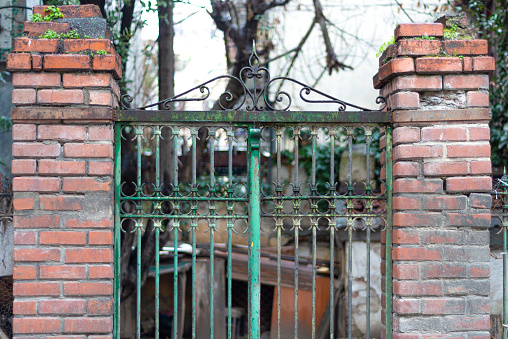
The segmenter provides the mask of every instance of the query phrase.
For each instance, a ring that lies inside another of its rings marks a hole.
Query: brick
[[[119,58],[115,55],[95,55],[93,59],[92,66],[94,71],[103,71],[112,72],[115,79],[120,79],[122,76],[121,63],[120,65]]]
[[[461,299],[448,299],[426,299],[422,300],[422,314],[461,314],[465,313],[465,300]]]
[[[86,274],[86,270],[85,266],[58,265],[47,265],[45,266],[40,266],[39,271],[39,279],[56,279],[58,280],[63,279],[84,279]],[[63,231],[59,233],[64,233]]]
[[[421,264],[421,272],[422,278],[432,279],[433,278],[451,278],[466,277],[466,264],[453,264],[442,263],[438,264]]]
[[[489,94],[488,92],[476,92],[468,91],[466,97],[466,102],[469,108],[470,107],[490,107]]]
[[[102,15],[98,6],[89,4],[85,5],[62,5],[58,7],[65,18],[80,18],[97,17],[102,18]],[[47,6],[34,6],[33,11],[34,14],[41,14],[43,17],[48,13],[44,11],[49,7]]]
[[[95,87],[111,87],[113,81],[110,74],[108,73],[81,74],[80,74],[66,73],[63,76],[63,88],[72,88]]]
[[[471,314],[490,314],[490,302],[489,298],[473,297],[474,298],[469,298],[466,300],[467,306],[467,312]]]
[[[416,179],[395,179],[393,186],[393,192],[396,193],[438,193],[443,191],[443,181],[440,179],[418,180]]]
[[[15,142],[12,147],[12,153],[14,157],[56,157],[60,156],[60,145],[55,143],[53,144],[36,143],[32,142],[31,143]]]
[[[16,262],[35,262],[56,261],[60,261],[60,249],[41,249],[13,248],[13,260]]]
[[[27,159],[16,159],[12,161],[11,166],[11,170],[12,174],[22,175],[26,175],[35,174],[36,170],[36,162],[35,160]]]
[[[112,106],[113,102],[113,98],[111,92],[112,91],[107,91],[89,90],[89,104],[91,105],[108,106],[108,107]]]
[[[464,90],[480,90],[478,89],[489,90],[489,80],[488,75],[445,75],[443,81],[443,89]]]
[[[13,332],[19,334],[25,334],[48,333],[60,333],[60,319],[58,318],[31,317],[27,318],[21,318],[15,317],[13,320]]]
[[[463,196],[433,196],[429,197],[423,197],[422,202],[422,209],[427,210],[461,210],[466,208],[467,202],[467,197]]]
[[[113,300],[111,299],[97,299],[93,300],[88,300],[87,305],[87,314],[90,315],[111,315],[114,313],[113,310]]]
[[[56,192],[60,190],[60,179],[56,178],[51,178],[29,177],[15,177],[12,182],[13,191],[18,192],[26,191],[29,192]]]
[[[113,148],[112,144],[94,144],[72,143],[68,143],[64,145],[64,154],[66,157],[77,158],[113,158]]]
[[[417,56],[434,55],[440,53],[441,45],[441,41],[437,40],[402,40],[398,42],[397,49],[397,56]]]
[[[42,300],[38,302],[38,306],[39,314],[55,314],[72,315],[85,314],[85,310],[86,304],[85,300],[59,299],[55,299],[51,300]]]
[[[491,222],[491,213],[480,213],[474,214],[463,212],[461,213],[448,213],[449,219],[449,224],[452,226],[459,226],[480,227],[489,227]]]
[[[428,295],[442,295],[442,284],[439,282],[432,282],[426,281],[422,282],[412,281],[393,281],[393,290],[394,294],[404,296],[409,296],[413,295],[417,296]]]
[[[443,48],[444,52],[448,55],[481,55],[488,54],[488,44],[487,40],[482,40],[476,39],[474,40],[447,40],[443,41]]]
[[[481,330],[490,330],[490,316],[488,315],[469,316],[465,315],[458,315],[456,316],[447,316],[445,319],[448,325],[448,329],[451,331],[458,331]]]
[[[35,280],[37,277],[37,268],[34,266],[29,266],[15,265],[13,268],[13,279],[16,280]]]
[[[400,314],[416,314],[420,313],[420,303],[418,299],[396,299],[394,300],[393,301],[393,309],[395,313]]]
[[[489,141],[490,139],[490,128],[487,126],[484,126],[480,127],[470,127],[468,128],[469,132],[469,140],[472,141]]]
[[[34,124],[14,124],[12,127],[12,140],[15,141],[34,141],[36,138],[36,125]]]
[[[398,212],[393,214],[393,226],[438,226],[442,225],[443,221],[443,216],[439,213],[433,213],[429,212],[423,213],[408,213]]]
[[[491,161],[471,161],[471,169],[470,173],[472,174],[476,174],[491,175],[492,173]]]
[[[88,174],[93,175],[113,175],[113,163],[111,162],[91,161],[88,164]]]
[[[97,220],[87,219],[70,218],[66,220],[65,227],[68,228],[111,228],[113,227],[113,223],[112,218],[105,218]]]
[[[93,141],[113,141],[113,130],[111,126],[92,126],[88,128],[88,140]]]
[[[36,239],[35,232],[28,232],[16,231],[14,232],[13,241],[14,245],[35,245],[36,241]]]
[[[491,72],[495,71],[495,60],[494,58],[489,56],[484,56],[486,57],[474,57],[472,61],[473,71],[478,72]]]
[[[9,53],[6,57],[6,67],[8,71],[27,71],[31,70],[32,65],[31,62],[31,58],[30,54],[24,53],[20,54],[16,53]]]
[[[114,272],[113,267],[110,265],[99,265],[97,266],[89,266],[89,278],[92,279],[108,279],[113,278]]]
[[[34,301],[22,300],[14,300],[13,305],[13,314],[16,315],[35,315],[36,313],[36,302]]]
[[[403,333],[399,333],[393,332],[393,339],[420,339],[420,338],[419,334]],[[382,339],[383,337],[383,330],[382,333]],[[382,320],[383,322],[383,319]]]
[[[399,92],[390,96],[390,105],[391,109],[417,109],[419,106],[419,94],[414,92]]]
[[[64,333],[110,333],[112,330],[112,321],[111,317],[103,318],[96,317],[98,318],[68,318],[64,319]]]
[[[109,231],[90,231],[88,235],[88,244],[91,245],[113,245],[113,233]]]
[[[76,249],[67,249],[66,254],[65,263],[109,263],[113,262],[113,254],[112,249],[90,248],[80,248]]]
[[[87,177],[85,178],[63,178],[63,192],[84,192],[107,191],[112,191],[112,179],[106,179],[104,180],[100,178]]]
[[[24,282],[22,283],[18,282],[14,282],[13,287],[13,292],[14,296],[60,296],[60,282]]]
[[[85,174],[86,162],[84,161],[67,161],[53,160],[49,160],[43,159],[45,160],[39,160],[39,174],[69,175]]]
[[[14,198],[13,201],[14,210],[16,211],[23,210],[30,210],[34,208],[34,202],[33,198]]]
[[[446,179],[446,190],[450,192],[469,192],[467,191],[476,192],[488,192],[492,190],[492,181],[490,177],[457,177]]]
[[[420,129],[418,128],[406,127],[398,127],[393,130],[393,144],[395,145],[403,143],[410,143],[419,142],[420,140]]]
[[[17,88],[12,90],[12,104],[17,105],[32,105],[36,103],[36,93],[35,89],[19,89]]]
[[[412,59],[406,58],[400,58],[398,59],[393,59],[388,62],[379,69],[378,76],[379,81],[383,84],[392,78],[397,75],[401,75],[408,74],[414,72],[414,63]],[[375,88],[378,89],[382,87],[380,84],[375,84]]]
[[[56,87],[60,86],[61,82],[61,75],[57,73],[13,73],[12,78],[12,83],[15,88],[21,87],[44,88]]]
[[[422,141],[467,141],[467,128],[463,127],[440,126],[438,127],[426,127],[422,128]]]
[[[492,205],[492,196],[489,194],[479,194],[473,193],[469,195],[470,199],[469,203],[471,207],[476,208],[490,209]]]
[[[396,229],[392,231],[392,240],[394,244],[418,244],[419,242],[418,236],[418,232],[415,230],[400,229]]]
[[[470,57],[463,57],[463,71],[466,72],[472,72],[473,70],[473,65],[472,58]]]
[[[422,243],[429,244],[453,244],[460,243],[463,237],[461,236],[459,232],[453,231],[442,231],[433,230],[433,231],[421,232],[422,239]]]
[[[419,173],[419,164],[414,162],[396,162],[393,166],[393,174],[394,178],[400,177],[413,176],[417,176]]]
[[[42,245],[86,245],[86,232],[68,231],[44,231],[40,232],[39,239],[39,243]]]
[[[488,246],[468,246],[464,245],[459,247],[453,246],[447,246],[442,248],[441,251],[443,260],[447,261],[470,262],[477,262],[486,261],[488,262],[490,258],[490,254]]]
[[[112,45],[111,40],[107,39],[63,39],[63,50],[70,53],[81,52],[89,52],[91,51],[96,52],[102,50],[106,51],[108,53],[114,53],[114,48]]]
[[[393,260],[406,260],[410,261],[415,260],[421,261],[428,260],[441,260],[441,253],[436,250],[431,250],[424,248],[418,247],[420,248],[412,248],[398,247],[392,249],[393,256]]]
[[[90,296],[109,295],[113,295],[113,286],[111,282],[96,282],[92,283],[74,282],[64,282],[64,296]]]
[[[425,57],[423,58],[416,58],[416,72],[425,74],[440,73],[462,73],[462,59],[453,57],[452,58],[446,57]]]
[[[439,158],[443,156],[443,150],[442,146],[438,146],[414,145],[398,145],[394,147],[393,153],[394,161],[401,160],[406,160],[426,158]]]
[[[419,199],[414,197],[402,197],[398,196],[393,198],[393,209],[398,210],[412,210],[419,209]]]
[[[91,61],[89,56],[87,55],[69,54],[65,55],[59,54],[49,54],[44,56],[44,61],[43,66],[45,71],[85,71],[91,69]]]
[[[450,158],[478,158],[483,157],[490,158],[491,152],[490,145],[487,143],[478,144],[466,143],[460,144],[447,145],[447,156]]]
[[[445,176],[462,175],[466,175],[468,172],[468,164],[465,160],[460,162],[432,162],[423,164],[423,174],[426,176]]]
[[[60,215],[40,215],[38,216],[14,216],[13,223],[15,228],[60,228]]]
[[[37,22],[37,23],[29,21],[25,21],[23,25],[23,33],[32,38],[37,38],[45,33],[49,29],[59,34],[63,33],[67,33],[70,29],[70,24],[61,22]]]
[[[38,129],[37,137],[41,140],[48,140],[71,141],[77,140],[81,141],[85,140],[86,132],[86,127],[80,126],[51,125],[41,125]]]
[[[411,23],[406,24],[398,24],[395,29],[394,34],[395,40],[399,40],[401,38],[407,38],[427,36],[432,37],[442,37],[444,34],[444,29],[442,23],[417,23],[419,24]]]
[[[60,43],[59,39],[35,39],[24,37],[18,37],[14,39],[13,52],[28,52],[51,53],[56,53],[59,47],[59,43]]]
[[[436,91],[442,89],[442,80],[441,76],[429,76],[413,75],[408,76],[399,76],[394,79],[391,83],[391,92],[395,92],[407,90],[414,91]]]
[[[84,198],[80,196],[43,196],[41,195],[39,199],[40,208],[46,210],[82,210],[82,203]]]
[[[45,90],[39,90],[37,94],[37,99],[38,103],[43,104],[84,104],[84,95],[82,90],[74,89],[49,89]]]
[[[395,264],[397,265],[393,265],[393,276],[395,279],[402,280],[418,280],[419,278],[419,266],[414,264]]]
[[[42,71],[43,65],[43,56],[38,54],[31,54],[32,58],[32,69],[35,71]]]

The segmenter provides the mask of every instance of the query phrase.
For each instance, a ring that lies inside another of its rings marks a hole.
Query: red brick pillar
[[[393,304],[393,338],[406,339],[446,338],[489,338],[489,243],[491,172],[489,118],[489,72],[494,71],[494,59],[487,56],[487,40],[444,40],[442,24],[402,24],[395,29],[396,44],[390,46],[380,59],[380,69],[374,80],[374,85],[387,99],[393,113]]]
[[[114,208],[113,161],[114,157],[112,107],[117,106],[119,91],[116,81],[121,77],[119,58],[108,39],[34,39],[26,37],[14,39],[14,53],[7,57],[7,68],[12,72],[14,108],[12,112],[13,126],[13,160],[12,164],[14,200],[14,317],[13,330],[16,338],[40,338],[54,335],[58,338],[80,335],[72,338],[111,338],[113,326],[113,224]],[[96,6],[62,6],[61,10],[67,18],[80,18],[101,15]],[[26,23],[24,32],[35,36],[46,29],[47,23]],[[43,7],[35,7],[34,12],[43,12]],[[99,50],[104,50],[107,55],[96,55]],[[62,32],[72,28],[67,23]]]

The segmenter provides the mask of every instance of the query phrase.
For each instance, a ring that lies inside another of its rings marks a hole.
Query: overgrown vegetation
[[[393,36],[390,39],[381,45],[377,53],[376,52],[376,57],[379,58],[390,45],[395,44],[395,40]]]
[[[38,13],[30,16],[30,20],[33,22],[49,22],[53,21],[57,19],[63,19],[64,15],[61,13],[59,8],[53,5],[48,7],[48,8],[44,11],[49,13],[44,17],[42,17],[42,15]]]
[[[69,32],[60,34],[50,29],[48,29],[43,35],[39,36],[39,38],[48,39],[79,39],[80,37],[78,33],[74,30],[73,30]]]

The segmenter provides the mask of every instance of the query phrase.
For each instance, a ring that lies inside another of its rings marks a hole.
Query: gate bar
[[[120,197],[121,185],[121,161],[118,160],[121,159],[121,136],[123,125],[117,124],[115,127],[115,159],[114,163],[115,185],[115,189],[114,193],[115,197],[115,216],[114,221],[115,225],[114,230],[114,250],[115,254],[114,267],[114,277],[115,275],[114,284],[115,287],[114,292],[115,303],[114,322],[114,338],[120,338],[120,324],[121,294],[121,229],[120,209],[121,207]]]

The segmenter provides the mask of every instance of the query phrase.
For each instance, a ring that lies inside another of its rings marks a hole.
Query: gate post
[[[120,60],[109,39],[41,39],[24,37],[15,39],[13,53],[7,56],[7,69],[12,72],[13,91],[12,98],[16,108],[12,109],[13,129],[13,158],[12,163],[14,200],[14,313],[13,331],[16,338],[37,338],[50,335],[87,337],[101,339],[112,338],[113,322],[113,205],[113,107],[117,106],[119,91],[116,81],[121,77]],[[107,25],[96,5],[80,6],[60,6],[65,18],[73,18],[77,34],[108,37]],[[47,22],[25,24],[25,34],[36,37],[45,31]],[[69,24],[53,23],[52,28],[64,33],[69,30]],[[44,14],[44,6],[35,6],[34,13]],[[89,31],[81,32],[78,27],[85,27]],[[101,23],[97,27],[89,22]]]
[[[395,30],[396,44],[390,46],[380,58],[380,68],[374,79],[374,86],[386,97],[393,116],[393,248],[392,252],[393,284],[393,338],[418,339],[441,337],[489,339],[490,322],[489,317],[489,244],[491,172],[489,118],[489,73],[494,70],[494,59],[487,56],[488,47],[486,40],[446,40],[443,36],[443,24],[431,24],[400,24]]]

